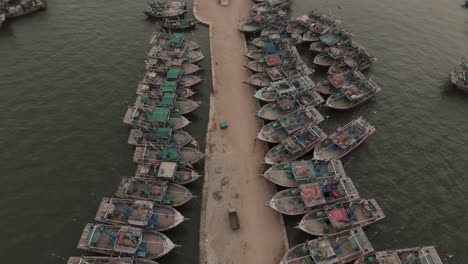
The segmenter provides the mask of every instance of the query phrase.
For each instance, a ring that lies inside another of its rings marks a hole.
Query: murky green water
[[[129,129],[121,123],[127,105],[134,101],[137,82],[142,78],[149,37],[156,24],[146,20],[142,12],[146,1],[65,1],[49,0],[49,10],[7,24],[0,32],[0,116],[3,123],[0,129],[1,162],[0,175],[2,183],[0,220],[2,231],[0,258],[4,263],[64,263],[67,256],[85,253],[75,248],[84,225],[92,220],[101,197],[115,192],[120,175],[132,175],[135,167],[131,162],[132,148],[126,144]],[[453,90],[448,84],[448,75],[462,55],[467,55],[468,31],[468,9],[461,7],[461,0],[394,0],[315,1],[297,0],[293,6],[292,15],[300,15],[306,10],[317,8],[325,12],[333,11],[356,36],[379,60],[370,71],[384,89],[373,101],[349,113],[331,111],[323,107],[319,110],[330,117],[324,126],[326,132],[331,133],[336,127],[362,114],[377,127],[377,132],[363,145],[344,161],[346,170],[357,186],[362,197],[377,199],[387,215],[386,219],[365,229],[376,249],[402,248],[423,245],[435,245],[441,254],[455,254],[447,263],[464,263],[468,262],[467,188],[467,168],[468,138],[463,135],[468,129],[468,97]],[[179,209],[191,220],[166,233],[178,244],[183,245],[158,262],[163,263],[198,263],[198,234],[200,198]],[[205,133],[207,119],[210,73],[205,69],[197,98],[205,104],[189,117],[193,122],[187,130],[201,139]],[[207,28],[199,26],[193,36],[203,47],[204,54],[208,56]],[[297,230],[290,230],[291,245],[308,238]],[[196,194],[200,194],[201,184],[201,180],[189,187]],[[287,222],[293,226],[299,219],[287,217]],[[318,71],[314,79],[324,78],[324,71]],[[208,70],[210,61],[206,60],[201,64]]]
[[[101,197],[112,195],[120,181],[119,176],[133,175],[135,167],[131,161],[133,147],[127,145],[128,127],[121,122],[128,105],[133,103],[136,97],[135,90],[144,73],[144,63],[149,46],[147,42],[152,32],[157,29],[154,21],[148,21],[142,11],[147,1],[50,1],[48,10],[15,21],[4,26],[0,32],[0,101],[2,126],[0,130],[1,162],[0,171],[2,186],[0,205],[0,222],[3,227],[0,254],[3,263],[65,263],[68,256],[90,254],[76,248],[83,226],[93,220]],[[182,246],[161,259],[159,263],[197,263],[200,199],[196,198],[179,209],[190,220],[165,233],[177,244]],[[204,82],[198,86],[194,99],[203,101],[203,106],[187,117],[193,122],[186,130],[196,136],[203,150],[209,105],[208,99],[211,80],[209,59],[202,61]],[[203,26],[198,26],[195,34],[188,34],[187,38],[196,40],[202,47],[203,53],[209,58],[208,29]],[[187,186],[196,195],[200,195],[202,180]]]

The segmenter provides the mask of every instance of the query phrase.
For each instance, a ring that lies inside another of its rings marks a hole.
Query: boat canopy
[[[275,53],[277,52],[275,44],[271,42],[265,42],[265,49],[267,53]]]
[[[173,178],[175,174],[177,166],[177,163],[173,162],[161,162],[156,176],[161,179],[168,180]]]
[[[182,69],[176,68],[173,68],[169,69],[166,75],[166,77],[167,79],[172,81],[173,80],[177,80],[181,74],[182,73]]]
[[[180,156],[180,151],[179,147],[169,146],[165,146],[160,152],[158,156],[158,159],[161,160],[169,160],[178,161]]]
[[[175,33],[173,34],[172,34],[170,38],[170,42],[173,44],[179,44],[183,41],[184,35],[183,33]]]
[[[155,130],[155,134],[156,138],[158,138],[169,139],[172,132],[172,128],[166,127],[159,127]]]
[[[175,104],[176,98],[176,94],[174,93],[165,93],[162,97],[161,101],[161,105],[168,106],[173,106]]]
[[[162,83],[160,87],[163,92],[175,92],[176,88],[176,82],[174,81],[166,81]]]
[[[168,119],[170,114],[170,110],[169,108],[159,107],[155,107],[151,113],[151,114],[149,117],[149,121],[154,122],[166,122]]]

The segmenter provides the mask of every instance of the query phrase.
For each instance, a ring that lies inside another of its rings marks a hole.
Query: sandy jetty
[[[205,178],[200,233],[201,263],[215,264],[244,263],[266,264],[279,263],[286,249],[286,238],[280,215],[263,205],[276,191],[275,186],[261,178],[263,157],[266,151],[266,145],[254,139],[263,124],[254,116],[260,107],[252,96],[254,90],[241,82],[248,78],[248,72],[243,66],[245,62],[245,45],[243,37],[238,30],[239,22],[247,18],[251,5],[251,1],[233,1],[226,7],[214,0],[196,0],[194,12],[197,19],[210,24],[210,39],[212,56],[214,84],[211,103],[210,123],[208,129],[205,168]],[[228,211],[229,206],[237,208],[240,224],[240,230],[232,231],[229,226]],[[230,128],[221,131],[218,124],[225,120]]]

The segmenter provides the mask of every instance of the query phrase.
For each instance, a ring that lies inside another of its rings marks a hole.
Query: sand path
[[[245,51],[244,39],[238,29],[239,22],[247,18],[252,3],[248,0],[233,0],[228,7],[221,7],[216,0],[197,0],[194,9],[197,18],[210,24],[210,39],[212,54],[214,85],[211,101],[210,122],[208,129],[205,168],[205,181],[203,198],[200,235],[201,259],[200,263],[217,264],[244,263],[267,264],[279,263],[286,249],[286,239],[280,214],[265,206],[264,202],[270,199],[276,191],[275,187],[261,176],[263,159],[266,149],[265,144],[255,140],[257,134],[263,123],[254,116],[260,106],[252,97],[253,89],[240,81],[248,79],[248,72],[243,66],[246,62],[244,55]],[[241,229],[236,231],[230,229],[227,211],[229,207],[237,207]],[[227,121],[230,127],[224,131],[218,128],[221,121]]]

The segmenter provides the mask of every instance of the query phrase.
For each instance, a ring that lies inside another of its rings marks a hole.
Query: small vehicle
[[[232,230],[236,230],[240,228],[238,216],[237,212],[235,208],[229,208],[228,212],[229,216],[230,225]]]

